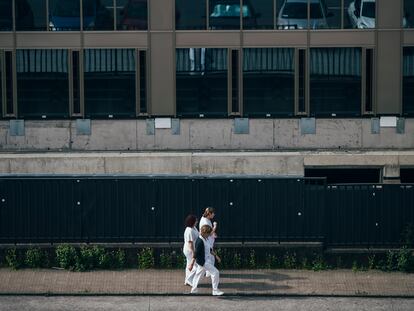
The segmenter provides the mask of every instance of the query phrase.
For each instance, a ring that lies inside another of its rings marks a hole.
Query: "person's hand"
[[[192,272],[192,270],[194,266],[194,262],[191,262],[188,268],[190,272],[191,270]]]
[[[215,257],[218,263],[221,263],[221,259],[217,254]]]
[[[217,227],[217,222],[213,222],[213,228],[216,229]]]

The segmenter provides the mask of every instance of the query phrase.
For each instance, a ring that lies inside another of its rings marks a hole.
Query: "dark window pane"
[[[147,113],[147,85],[146,80],[147,82],[146,73],[147,73],[146,66],[146,51],[139,51],[139,60],[140,70],[139,74],[140,82],[140,113]]]
[[[73,113],[78,114],[81,112],[80,109],[80,55],[79,51],[73,51],[72,54],[72,64],[73,86]]]
[[[241,12],[240,5],[240,0],[209,0],[209,25],[210,29],[240,29],[240,16]],[[249,7],[243,4],[243,16],[246,17],[250,15]]]
[[[82,5],[83,13],[83,30],[114,30],[114,5],[113,0],[83,0],[83,7]]]
[[[414,47],[404,47],[403,52],[403,113],[410,116],[414,115]]]
[[[299,92],[298,97],[298,111],[301,112],[306,112],[306,59],[306,50],[302,49],[298,51],[299,55],[298,72],[298,78],[299,82],[298,89]]]
[[[403,27],[408,28],[413,28],[414,26],[414,1],[412,0],[404,0],[404,10],[403,23]]]
[[[148,17],[147,0],[117,0],[117,6],[116,10],[117,18],[117,30],[147,30],[148,28],[147,23]]]
[[[373,108],[373,64],[374,58],[372,49],[367,49],[366,52],[366,66],[365,70],[366,74],[366,80],[365,85],[366,89],[365,100],[365,111],[370,112],[372,112]]]
[[[1,50],[0,53],[0,119],[3,115],[3,55]]]
[[[344,0],[344,28],[357,28],[362,29],[371,28],[375,28],[376,18],[375,14],[376,6],[375,0]]]
[[[176,30],[195,29],[206,29],[206,0],[189,1],[187,0],[176,0],[175,6],[176,12]]]
[[[49,0],[49,29],[52,31],[63,31],[80,30],[80,0]]]
[[[6,73],[5,71],[6,77],[6,95],[5,93],[6,99],[6,113],[8,114],[12,114],[14,113],[13,104],[13,55],[11,51],[6,51],[5,54],[5,65]]]
[[[228,69],[227,60],[227,49],[188,48],[190,49],[176,49],[176,92],[177,114],[180,116],[198,116],[202,114],[206,116],[227,116],[227,99],[228,101],[227,90]]]
[[[307,29],[308,24],[307,15],[308,9],[307,2],[295,0],[287,0],[282,2],[278,0],[278,4],[281,3],[281,5],[277,12],[277,29]]]
[[[16,30],[28,31],[33,30],[46,30],[46,0],[16,0]]]
[[[347,116],[359,116],[361,112],[361,48],[316,48],[310,50],[310,111],[312,115]]]
[[[348,168],[305,168],[305,177],[326,177],[328,185],[329,184],[354,183],[379,183],[381,174],[380,169],[376,168],[360,168],[356,169]]]
[[[248,116],[264,116],[268,115],[287,116],[293,115],[294,107],[294,49],[282,48],[264,48],[250,49],[244,49],[243,58],[243,86],[244,114]]]
[[[271,29],[274,27],[273,8],[274,0],[244,0],[243,5],[245,8],[246,14],[243,14],[243,29]]]
[[[16,59],[17,78],[18,100],[18,111],[19,117],[68,117],[69,92],[68,81],[68,54],[66,50],[17,50]]]
[[[84,76],[85,114],[89,117],[135,117],[135,51],[132,49],[86,49],[84,53]]]
[[[232,112],[239,112],[239,54],[238,50],[232,50],[232,56],[231,54],[232,60],[232,70],[231,68],[232,76],[232,96],[231,100],[232,104]]]
[[[12,0],[0,0],[0,31],[8,31],[12,30],[13,25],[12,16]]]
[[[328,1],[320,0],[312,0],[310,4],[310,29],[330,28],[335,29],[341,28],[341,0],[326,0]]]

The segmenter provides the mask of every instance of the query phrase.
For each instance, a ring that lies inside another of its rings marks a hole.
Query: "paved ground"
[[[414,308],[414,299],[398,299],[348,298],[319,298],[315,297],[301,298],[243,297],[196,297],[139,297],[26,297],[16,296],[10,297],[0,296],[0,311],[9,311],[13,310],[26,311],[76,311],[85,310],[89,311],[100,310],[122,311],[131,310],[137,311],[158,310],[184,310],[188,311],[192,310],[207,311],[211,310],[218,311],[238,311],[242,310],[263,311],[272,310],[295,311],[299,310],[304,311],[322,311],[326,310],[357,311],[412,311]]]
[[[349,270],[333,270],[317,272],[301,270],[223,270],[221,274],[220,289],[224,291],[226,295],[271,295],[362,296],[409,297],[414,297],[414,275],[401,273],[386,273],[378,271],[356,272]],[[61,270],[32,270],[26,269],[15,271],[0,268],[0,294],[133,294],[165,294],[180,295],[189,293],[189,287],[183,285],[184,270],[137,270],[78,272],[72,272]],[[200,294],[211,294],[211,286],[208,279],[204,278],[200,287]]]

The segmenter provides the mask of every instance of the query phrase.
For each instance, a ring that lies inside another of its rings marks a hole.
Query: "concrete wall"
[[[371,119],[316,119],[316,134],[301,134],[300,119],[249,119],[249,134],[235,134],[234,127],[234,119],[182,119],[180,123],[180,130],[179,135],[173,135],[171,129],[155,129],[155,135],[146,135],[146,120],[91,120],[91,135],[78,135],[75,121],[25,121],[25,136],[10,136],[9,121],[0,121],[0,151],[108,151],[151,151],[174,150],[182,151],[195,150],[267,150],[318,150],[322,149],[333,150],[369,150],[376,149],[380,150],[403,149],[408,150],[414,148],[414,119],[405,119],[405,134],[398,134],[395,127],[389,128],[381,128],[379,134],[371,134]]]

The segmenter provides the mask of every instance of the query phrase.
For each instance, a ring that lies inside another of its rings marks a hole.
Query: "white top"
[[[207,225],[211,227],[212,229],[213,227],[211,220],[203,216],[204,217],[201,217],[199,224],[199,230],[201,230],[201,227],[205,225]]]
[[[211,253],[210,243],[200,235],[200,237],[203,241],[204,242],[205,256],[205,261],[207,261],[211,262],[210,256],[212,256]]]
[[[197,238],[198,238],[199,234],[198,230],[194,227],[186,227],[184,234],[184,245],[183,249],[186,250],[190,250],[188,242],[192,241],[194,245]]]

